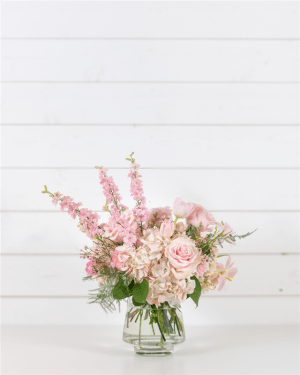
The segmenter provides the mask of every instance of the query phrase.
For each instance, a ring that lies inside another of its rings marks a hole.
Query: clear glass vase
[[[185,341],[185,330],[180,305],[170,305],[166,302],[157,308],[153,305],[147,305],[144,307],[134,306],[130,297],[127,303],[127,308],[124,325],[123,336],[123,340],[128,343],[133,344],[135,353],[146,356],[164,356],[174,353],[174,344],[179,344]]]

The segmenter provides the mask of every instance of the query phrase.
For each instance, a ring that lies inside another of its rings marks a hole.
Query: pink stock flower
[[[186,218],[188,224],[198,227],[201,223],[201,231],[208,231],[208,227],[215,222],[215,220],[212,214],[207,210],[201,206],[197,204],[192,204],[194,205],[194,209],[190,215]]]
[[[89,261],[87,262],[85,270],[88,276],[92,276],[96,275],[96,274],[95,270],[93,266],[94,266],[97,264],[91,260],[93,259],[89,259]]]
[[[234,263],[235,262],[231,263],[231,256],[229,255],[226,263],[224,268],[224,265],[220,263],[218,263],[217,268],[221,276],[218,279],[219,285],[218,290],[220,290],[224,287],[226,280],[231,281],[238,271],[238,269],[236,268],[232,268],[232,267]]]
[[[194,241],[193,241],[187,237],[178,237],[171,242],[171,244],[166,247],[165,254],[169,261],[172,267],[172,271],[176,279],[180,280],[189,277],[196,269],[201,260],[199,253],[199,251],[196,247]]]
[[[173,235],[174,231],[174,223],[169,220],[165,220],[161,225],[160,230],[160,232],[164,239],[165,238],[169,238]]]
[[[194,205],[191,203],[187,203],[183,202],[181,198],[177,197],[174,202],[173,207],[173,214],[178,218],[185,218],[189,216],[192,212],[194,209]]]

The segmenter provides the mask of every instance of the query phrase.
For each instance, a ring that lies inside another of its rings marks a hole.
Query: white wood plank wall
[[[46,182],[50,190],[69,194],[89,208],[100,211],[104,202],[94,165],[104,165],[110,168],[127,204],[131,204],[125,157],[133,150],[141,165],[146,195],[151,206],[171,205],[176,196],[202,204],[213,212],[217,219],[227,221],[240,233],[259,228],[253,236],[225,250],[235,258],[239,271],[235,281],[222,292],[203,296],[198,311],[188,304],[184,308],[186,324],[294,324],[299,320],[299,3],[295,1],[111,2],[81,1],[26,1],[14,2],[4,1],[2,5],[2,166],[2,324],[122,324],[123,314],[116,313],[107,317],[98,307],[86,305],[87,291],[96,285],[81,282],[85,265],[78,257],[79,250],[90,240],[77,230],[75,222],[65,214],[60,213],[40,191]]]

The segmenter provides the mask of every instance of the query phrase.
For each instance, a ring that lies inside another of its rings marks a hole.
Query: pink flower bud
[[[165,238],[169,238],[173,235],[174,231],[174,223],[169,221],[170,220],[163,220],[165,221],[161,224],[160,231],[161,235]]]
[[[189,216],[192,212],[194,209],[194,204],[190,203],[186,203],[182,201],[182,199],[178,197],[178,198],[175,199],[173,206],[173,214],[178,218],[185,218]]]

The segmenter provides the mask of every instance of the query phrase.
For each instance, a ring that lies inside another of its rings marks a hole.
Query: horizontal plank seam
[[[8,127],[17,126],[49,126],[98,126],[102,127],[113,126],[120,126],[124,127],[128,126],[137,127],[184,127],[190,126],[191,127],[300,127],[300,124],[296,123],[292,124],[164,124],[160,123],[156,124],[131,124],[121,123],[117,124],[101,123],[87,123],[83,124],[83,123],[78,124],[64,123],[34,123],[30,124],[24,123],[2,123],[1,126],[6,126]]]
[[[11,84],[109,84],[168,84],[229,84],[227,85],[236,84],[246,84],[244,85],[253,84],[265,84],[263,85],[272,84],[300,84],[300,81],[82,81],[25,81],[15,80],[13,81],[0,81],[0,83]]]
[[[300,167],[189,167],[184,166],[180,167],[144,167],[140,168],[141,172],[143,170],[299,170]],[[30,166],[26,167],[1,167],[0,170],[53,170],[95,170],[95,167],[70,167],[66,166],[62,167],[54,167],[56,166],[48,167],[37,167]],[[130,170],[126,167],[112,167],[106,166],[107,169],[114,170]]]
[[[277,42],[288,41],[299,42],[300,38],[293,37],[287,38],[258,38],[252,37],[245,38],[223,37],[219,38],[213,37],[209,38],[193,37],[147,37],[25,37],[22,36],[18,37],[2,37],[1,40],[15,40],[19,41],[26,40],[66,40],[64,41],[73,40],[96,40],[119,41],[136,41],[184,41],[220,41],[262,41],[260,42],[269,41],[279,41]]]
[[[44,299],[88,299],[88,295],[73,295],[75,296],[67,295],[61,295],[63,296],[55,295],[35,295],[37,296],[31,295],[6,295],[4,296],[0,296],[1,299],[39,299],[39,298]],[[286,294],[278,295],[280,294],[272,295],[268,294],[264,295],[257,295],[253,294],[255,295],[204,295],[200,297],[203,298],[256,298],[277,298],[288,297],[299,298],[299,295],[295,294],[291,294],[291,295]]]
[[[299,213],[300,211],[299,209],[293,210],[246,210],[248,209],[242,210],[220,210],[216,209],[218,210],[210,210],[210,212],[221,213]],[[61,214],[61,212],[60,211],[50,210],[0,210],[0,213],[57,213]],[[105,211],[99,210],[93,210],[94,212],[98,212],[102,213]]]
[[[241,256],[300,256],[300,253],[294,252],[296,253],[289,252],[283,253],[285,252],[277,253],[258,253],[260,252],[253,253],[243,252],[245,253],[239,252],[229,251],[225,253],[221,252],[218,254],[229,254]],[[75,256],[79,257],[79,253],[0,253],[0,256]]]

